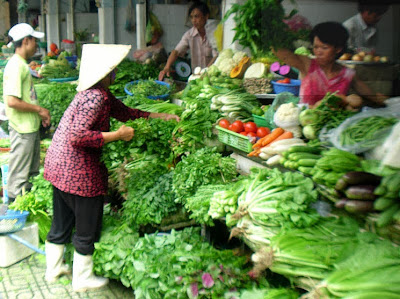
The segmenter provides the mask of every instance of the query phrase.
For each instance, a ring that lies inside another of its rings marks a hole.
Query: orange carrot
[[[270,145],[276,142],[277,141],[286,139],[290,139],[293,138],[293,133],[289,131],[285,131],[284,133],[279,136],[274,140],[270,143],[267,145]]]
[[[261,148],[258,148],[256,149],[246,155],[249,157],[254,157],[254,156],[258,157],[261,152]]]
[[[284,133],[284,130],[282,128],[278,127],[279,128],[275,128],[271,133],[266,136],[262,138],[262,146],[265,146],[272,142],[277,138]]]

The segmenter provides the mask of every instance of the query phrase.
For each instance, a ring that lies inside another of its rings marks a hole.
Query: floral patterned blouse
[[[104,144],[104,140],[101,132],[105,132],[109,131],[110,125],[110,116],[120,121],[125,122],[131,119],[143,117],[147,118],[150,113],[126,107],[121,101],[117,99],[108,91],[98,84],[90,89],[78,93],[64,114],[54,135],[51,145],[48,150],[45,160],[44,178],[51,182],[53,186],[64,192],[85,197],[93,197],[105,194],[107,190],[108,178],[107,170],[104,164],[100,162],[102,150],[101,149]]]

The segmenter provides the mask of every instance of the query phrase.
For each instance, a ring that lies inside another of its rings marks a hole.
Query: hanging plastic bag
[[[347,119],[333,131],[330,137],[330,141],[336,148],[356,154],[368,151],[383,143],[384,141],[390,133],[393,127],[399,120],[400,116],[400,112],[395,112],[395,111],[383,108],[384,109],[370,109],[359,113]]]
[[[274,115],[277,110],[282,104],[293,103],[297,105],[299,101],[299,98],[288,92],[284,92],[279,94],[278,94],[269,108],[265,113],[265,119],[266,119],[268,123],[268,127],[273,128],[277,127],[276,126],[274,120]]]
[[[155,15],[151,12],[149,12],[149,19],[146,26],[146,43],[155,44],[156,44],[163,34],[163,30],[160,23]]]

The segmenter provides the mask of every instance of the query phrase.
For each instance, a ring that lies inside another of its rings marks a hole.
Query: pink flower
[[[214,281],[212,277],[209,273],[205,273],[202,275],[202,279],[203,285],[205,288],[210,288],[214,285]]]
[[[191,299],[195,299],[198,298],[199,292],[197,283],[192,283],[188,289],[187,290],[188,297]]]

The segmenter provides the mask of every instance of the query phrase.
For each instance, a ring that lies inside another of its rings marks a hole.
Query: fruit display
[[[380,56],[373,53],[369,53],[362,51],[359,52],[354,54],[348,53],[344,53],[339,59],[339,60],[344,61],[350,61],[369,62],[367,63],[374,62],[387,63],[389,60],[387,56]]]

